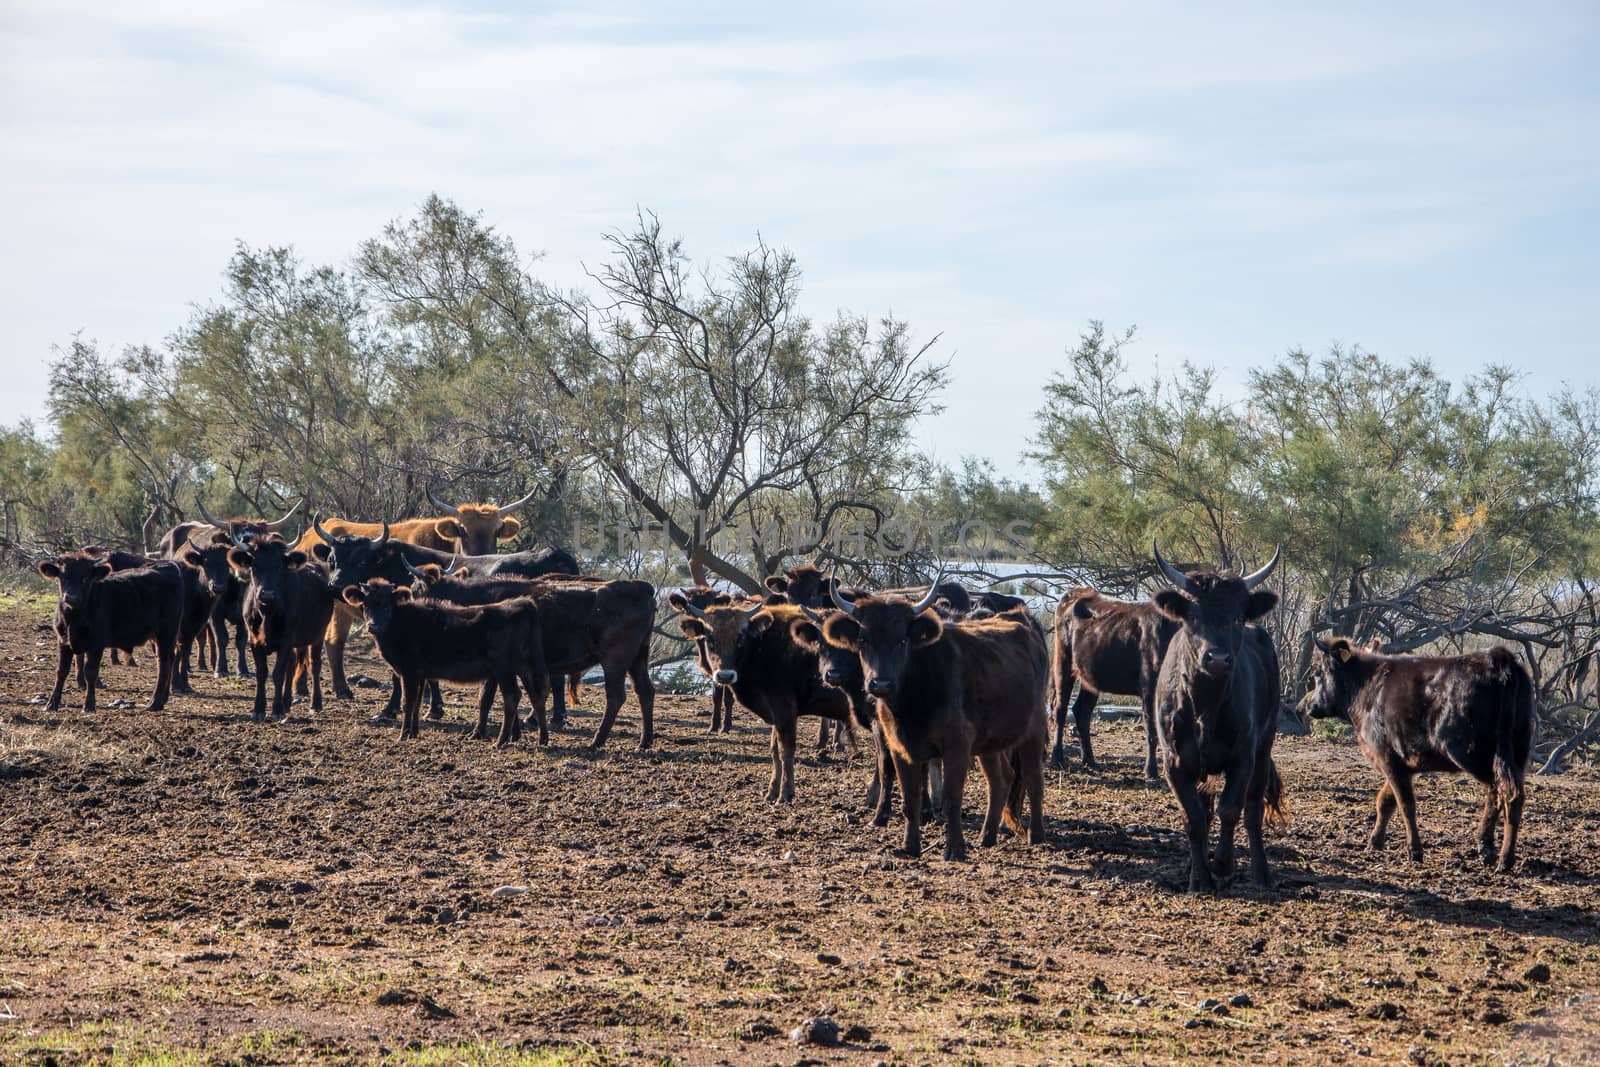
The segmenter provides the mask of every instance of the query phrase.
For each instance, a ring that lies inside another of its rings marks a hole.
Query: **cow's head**
[[[784,596],[789,603],[814,608],[824,607],[828,604],[830,590],[838,589],[838,579],[827,575],[819,568],[809,563],[790,567],[782,575],[771,575],[765,581],[766,587],[775,594]]]
[[[431,489],[427,494],[431,503],[447,517],[437,520],[435,528],[439,536],[454,543],[458,551],[466,555],[488,555],[496,552],[496,541],[513,539],[522,528],[520,521],[509,515],[533,499],[538,491],[531,492],[524,497],[510,504],[502,506],[482,503],[465,503],[453,506],[444,503],[432,494]]]
[[[273,608],[284,599],[291,573],[306,565],[311,558],[304,552],[296,550],[289,544],[274,534],[247,542],[238,541],[228,554],[228,561],[235,571],[250,584],[256,603],[263,609]]]
[[[369,630],[376,638],[386,635],[393,620],[395,605],[410,603],[413,597],[412,589],[404,585],[395,585],[381,578],[345,587],[340,595],[347,604],[361,608],[367,620]]]
[[[856,653],[859,657],[864,685],[869,696],[891,698],[901,687],[912,649],[927,647],[938,641],[943,633],[944,622],[933,606],[939,586],[936,582],[917,603],[900,596],[863,595],[852,601],[842,598],[836,588],[829,590],[838,612],[823,622],[822,636],[830,645]]]
[[[1220,680],[1230,675],[1242,644],[1246,622],[1262,617],[1276,607],[1279,598],[1271,591],[1254,588],[1268,578],[1279,561],[1281,550],[1260,570],[1242,577],[1229,569],[1207,568],[1188,575],[1170,564],[1160,555],[1158,546],[1153,544],[1155,559],[1161,571],[1174,587],[1158,592],[1153,599],[1157,609],[1182,625],[1198,670],[1209,677]]]
[[[745,644],[765,631],[775,620],[766,603],[745,604],[733,602],[727,594],[710,591],[709,597],[697,590],[679,590],[668,596],[669,605],[683,615],[678,624],[686,637],[701,642],[713,678],[718,684],[733,685],[738,681],[738,665]],[[708,603],[703,608],[697,601]]]
[[[320,519],[314,519],[313,528],[322,542],[312,546],[311,551],[321,560],[327,563],[329,588],[337,595],[347,587],[379,577],[401,584],[406,581],[405,560],[399,543],[391,540],[389,525],[384,521],[379,538],[370,538],[359,535],[338,536],[321,527]]]
[[[41,576],[57,581],[59,590],[59,605],[65,617],[70,617],[85,604],[95,583],[114,572],[111,563],[86,552],[62,553],[54,558],[41,560],[36,565]]]
[[[229,561],[230,543],[224,535],[217,532],[209,543],[202,543],[191,537],[177,556],[179,560],[199,572],[202,586],[214,597],[220,597],[226,594],[235,575]]]
[[[1315,650],[1312,666],[1312,686],[1297,705],[1300,712],[1313,718],[1348,717],[1350,707],[1366,673],[1366,660],[1376,652],[1369,647],[1363,647],[1342,636],[1327,642],[1314,637]]]

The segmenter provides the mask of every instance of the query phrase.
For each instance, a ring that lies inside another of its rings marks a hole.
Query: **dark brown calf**
[[[1147,778],[1158,778],[1154,716],[1155,687],[1161,661],[1178,624],[1162,615],[1152,602],[1130,603],[1102,597],[1094,589],[1078,588],[1065,593],[1056,606],[1052,674],[1052,694],[1055,713],[1055,737],[1051,763],[1064,768],[1066,759],[1064,736],[1069,701],[1076,681],[1079,693],[1071,708],[1085,768],[1096,769],[1090,733],[1093,712],[1101,693],[1136,696],[1141,700],[1145,727],[1146,755],[1144,771]]]
[[[130,650],[147,642],[154,642],[158,660],[157,685],[146,711],[164,708],[170,692],[179,633],[184,616],[184,585],[180,565],[167,561],[114,573],[110,562],[87,553],[71,553],[38,562],[38,573],[57,582],[59,591],[54,627],[60,645],[56,681],[45,710],[58,710],[64,685],[75,655],[83,656],[85,679],[84,711],[94,712],[101,662],[106,649]]]
[[[382,657],[401,679],[403,713],[401,739],[420,737],[420,703],[425,682],[436,679],[466,683],[482,682],[476,738],[488,739],[488,714],[497,688],[503,696],[503,722],[496,742],[502,747],[521,737],[521,724],[517,714],[520,680],[534,705],[540,745],[549,744],[543,705],[547,681],[539,607],[532,599],[520,598],[471,607],[413,598],[411,588],[376,579],[343,590],[344,602],[362,609]]]
[[[733,604],[735,599],[728,593],[705,586],[692,586],[669,596],[669,605],[682,615],[687,609],[682,604],[704,609],[714,606]],[[731,714],[734,697],[730,689],[712,680],[712,718],[710,733],[731,731]],[[708,654],[706,637],[691,638],[696,654],[696,665],[709,679],[716,673]],[[746,608],[752,605],[746,601]]]
[[[1536,726],[1533,685],[1527,671],[1513,653],[1502,647],[1461,656],[1386,656],[1341,638],[1328,643],[1318,640],[1314,685],[1299,707],[1313,717],[1343,717],[1349,720],[1364,755],[1385,778],[1378,794],[1370,847],[1382,848],[1389,822],[1398,801],[1406,829],[1412,859],[1420,862],[1423,852],[1416,817],[1412,779],[1417,773],[1466,772],[1487,787],[1479,829],[1479,849],[1485,863],[1495,862],[1494,840],[1497,813],[1504,831],[1496,869],[1503,872],[1512,869],[1524,800],[1524,780]]]
[[[1049,659],[1037,625],[1010,613],[983,620],[946,623],[931,608],[937,586],[915,604],[900,597],[862,596],[852,603],[834,594],[840,613],[826,620],[822,634],[830,644],[858,652],[867,693],[877,701],[877,715],[895,766],[906,808],[905,853],[921,855],[921,807],[926,763],[935,758],[942,760],[945,780],[946,860],[962,860],[966,855],[961,823],[961,801],[972,758],[977,756],[989,786],[989,802],[980,844],[994,844],[1001,821],[1019,831],[1022,793],[1026,790],[1032,811],[1030,842],[1043,841],[1043,762],[1046,732],[1044,703]]]
[[[245,589],[242,610],[255,665],[256,689],[252,718],[258,722],[265,720],[266,669],[269,656],[276,655],[273,673],[273,715],[286,719],[292,698],[291,675],[301,657],[309,651],[313,711],[322,711],[320,672],[324,633],[333,612],[334,599],[323,568],[273,534],[249,541],[237,540],[227,559],[236,572],[249,575]]]

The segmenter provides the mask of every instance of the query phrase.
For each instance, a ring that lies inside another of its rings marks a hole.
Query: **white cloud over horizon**
[[[736,253],[761,235],[795,251],[805,269],[807,313],[896,314],[954,354],[952,387],[923,437],[943,460],[978,452],[1015,471],[1042,384],[1089,317],[1140,326],[1139,365],[1218,364],[1226,381],[1298,344],[1319,349],[1337,338],[1398,358],[1429,356],[1454,378],[1496,361],[1525,367],[1533,391],[1597,381],[1588,315],[1600,278],[1597,14],[1582,3],[1465,11],[1458,5],[1348,6],[1321,16],[1258,3],[1196,9],[1189,5],[823,5],[772,16],[741,5],[618,5],[598,14],[486,4],[24,3],[0,13],[0,174],[12,209],[0,278],[1,421],[42,413],[48,348],[80,329],[108,344],[158,342],[215,294],[234,242],[293,245],[310,261],[337,261],[433,191],[483,213],[560,284],[575,284],[604,251],[600,235],[647,207],[700,258]]]

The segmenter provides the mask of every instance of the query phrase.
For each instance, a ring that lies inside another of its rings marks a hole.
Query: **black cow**
[[[787,598],[790,603],[811,608],[829,607],[831,593],[837,593],[849,601],[869,591],[863,588],[841,586],[837,578],[827,575],[817,566],[806,564],[789,567],[782,575],[770,575],[765,582],[768,589]],[[940,581],[933,587],[937,600],[944,602],[948,609],[958,615],[965,615],[974,608],[970,592],[961,583]],[[930,589],[926,585],[879,590],[875,596],[921,597]]]
[[[1362,752],[1385,779],[1378,793],[1370,848],[1381,849],[1397,800],[1405,824],[1412,860],[1421,861],[1423,853],[1416,817],[1412,779],[1416,774],[1438,771],[1468,773],[1487,788],[1479,829],[1480,853],[1485,863],[1493,863],[1496,815],[1503,824],[1503,842],[1495,869],[1504,873],[1513,867],[1524,799],[1524,780],[1536,726],[1533,685],[1525,666],[1505,647],[1458,656],[1386,656],[1341,638],[1325,643],[1319,639],[1314,685],[1299,707],[1316,718],[1337,716],[1349,719]]]
[[[715,671],[708,654],[706,637],[691,638],[695,649],[697,666],[708,678],[712,678],[712,703],[710,733],[731,731],[731,714],[734,697],[730,689],[714,680]],[[683,589],[669,596],[669,606],[681,614],[686,611],[685,604],[700,609],[735,603],[734,598],[726,592],[701,585]],[[747,608],[757,605],[761,602],[759,598],[750,598],[742,605]]]
[[[519,680],[527,687],[537,720],[539,745],[549,744],[543,705],[547,682],[538,604],[529,597],[469,607],[412,597],[412,589],[378,579],[344,589],[344,602],[362,608],[382,657],[401,678],[403,707],[401,740],[420,736],[420,705],[423,682],[433,679],[483,683],[475,738],[488,738],[488,716],[497,687],[503,696],[503,720],[497,742],[502,747],[521,737],[521,724],[517,714]]]
[[[608,738],[626,694],[626,681],[632,680],[641,709],[641,751],[653,745],[654,683],[649,673],[650,645],[656,607],[654,586],[638,580],[563,580],[559,578],[473,577],[438,573],[421,567],[421,574],[411,573],[413,588],[429,597],[463,605],[490,603],[518,597],[531,597],[539,604],[546,666],[553,686],[557,675],[580,674],[598,665],[603,669],[606,709],[590,745],[600,748]],[[535,709],[542,715],[542,702]]]
[[[256,691],[252,717],[257,723],[265,719],[266,668],[269,655],[276,654],[273,676],[273,715],[287,719],[292,697],[291,672],[303,652],[309,651],[313,711],[322,711],[320,668],[325,629],[332,615],[334,600],[324,568],[273,534],[246,542],[238,538],[227,559],[237,571],[249,573],[242,606],[256,672]]]
[[[823,684],[816,659],[790,639],[789,626],[803,617],[798,607],[783,603],[746,605],[727,603],[700,608],[683,591],[671,594],[669,603],[686,616],[679,621],[684,635],[702,644],[716,684],[729,687],[738,701],[771,727],[772,774],[766,799],[772,803],[792,803],[794,796],[794,758],[797,722],[800,716],[815,716],[849,725],[851,705],[843,690]]]
[[[1215,805],[1220,831],[1214,857],[1217,875],[1232,872],[1235,830],[1242,811],[1249,844],[1253,877],[1263,888],[1272,884],[1262,836],[1265,814],[1283,819],[1282,784],[1271,755],[1278,713],[1279,665],[1273,642],[1263,629],[1246,624],[1276,608],[1278,595],[1256,587],[1269,577],[1279,560],[1279,552],[1261,569],[1243,578],[1230,569],[1205,568],[1188,575],[1169,564],[1153,544],[1156,563],[1175,588],[1159,591],[1154,598],[1155,607],[1179,624],[1162,662],[1156,686],[1156,724],[1161,742],[1165,776],[1182,809],[1191,849],[1189,892],[1214,889],[1215,883],[1206,852],[1218,775],[1224,779]]]
[[[1071,707],[1084,767],[1097,770],[1090,733],[1093,712],[1101,693],[1138,696],[1142,704],[1146,742],[1145,777],[1158,778],[1154,719],[1155,687],[1162,659],[1178,625],[1150,602],[1131,603],[1104,598],[1091,588],[1076,588],[1064,595],[1056,605],[1052,676],[1055,731],[1052,764],[1064,768],[1066,760],[1064,736],[1068,705],[1075,681],[1079,689]]]
[[[59,592],[54,628],[60,643],[56,683],[44,710],[59,710],[64,684],[75,654],[82,655],[85,667],[85,712],[94,712],[102,657],[107,648],[128,651],[147,642],[155,642],[159,671],[155,691],[145,710],[160,710],[166,704],[171,688],[175,655],[184,609],[181,567],[168,561],[114,573],[111,562],[86,553],[68,553],[37,563],[39,574],[58,582]]]
[[[966,857],[961,824],[961,799],[972,758],[977,756],[989,786],[989,804],[980,844],[994,844],[1001,821],[1019,831],[1022,793],[1026,790],[1032,811],[1030,842],[1041,843],[1046,832],[1043,816],[1044,697],[1048,670],[1047,652],[1036,623],[1009,613],[989,619],[946,623],[930,608],[939,590],[936,585],[916,604],[900,596],[863,595],[852,602],[831,591],[839,613],[826,620],[822,635],[830,644],[858,652],[868,695],[876,699],[879,723],[893,758],[906,808],[905,853],[921,855],[920,827],[925,765],[935,757],[943,760],[947,861]]]
[[[198,538],[189,540],[179,558],[197,571],[200,584],[210,596],[210,607],[206,621],[214,652],[214,676],[220,678],[228,676],[228,628],[232,625],[239,675],[244,678],[251,674],[247,658],[248,634],[244,623],[243,608],[245,583],[239,580],[228,560],[228,555],[233,546],[225,533],[212,533],[209,540]]]

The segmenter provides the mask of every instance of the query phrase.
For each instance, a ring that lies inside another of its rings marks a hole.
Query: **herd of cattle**
[[[989,787],[980,843],[991,846],[1004,826],[1029,839],[1043,841],[1045,760],[1063,765],[1069,698],[1083,764],[1094,768],[1090,716],[1100,693],[1138,696],[1144,708],[1147,777],[1164,776],[1180,807],[1191,848],[1190,890],[1207,890],[1232,869],[1235,828],[1243,817],[1255,882],[1271,884],[1262,826],[1285,816],[1284,785],[1272,758],[1282,682],[1274,643],[1261,624],[1279,598],[1264,586],[1279,556],[1248,576],[1218,567],[1176,568],[1155,547],[1154,562],[1167,587],[1143,604],[1115,601],[1080,587],[1060,598],[1050,638],[1023,600],[938,580],[931,587],[879,590],[846,587],[813,565],[800,565],[767,579],[768,595],[744,598],[702,586],[675,591],[666,600],[713,685],[712,730],[728,730],[735,702],[771,726],[771,803],[793,801],[798,719],[820,718],[822,746],[869,729],[877,759],[867,799],[879,827],[891,820],[896,782],[903,797],[905,853],[919,856],[924,805],[943,818],[946,860],[966,856],[960,811],[967,774],[976,761]],[[92,548],[39,559],[38,572],[58,583],[59,666],[47,709],[56,710],[75,663],[86,711],[93,711],[102,657],[154,643],[159,672],[150,710],[163,708],[170,692],[188,692],[191,655],[226,676],[231,625],[239,674],[255,674],[254,719],[266,719],[269,658],[273,716],[286,716],[297,687],[321,710],[323,652],[335,696],[351,697],[342,655],[353,623],[362,619],[395,678],[383,718],[400,717],[402,738],[418,737],[424,690],[431,696],[430,718],[443,715],[438,681],[481,684],[476,737],[487,738],[496,693],[503,703],[498,742],[509,745],[534,726],[543,745],[584,672],[601,668],[606,705],[591,744],[605,744],[631,681],[640,707],[640,748],[653,742],[654,685],[648,668],[659,601],[649,582],[588,577],[566,550],[495,553],[496,544],[521,530],[511,512],[526,503],[446,505],[428,494],[444,517],[368,524],[318,519],[293,543],[279,534],[300,505],[277,521],[205,518],[175,526],[150,556]],[[1411,778],[1424,771],[1465,771],[1487,789],[1478,839],[1485,861],[1512,867],[1535,724],[1533,688],[1526,669],[1505,649],[1448,657],[1389,656],[1341,638],[1318,644],[1313,685],[1300,705],[1305,714],[1347,717],[1365,754],[1383,776],[1370,843],[1378,849],[1398,804],[1414,859],[1422,857]],[[531,706],[525,722],[518,710],[524,690]],[[1053,749],[1046,709],[1056,712]],[[1207,856],[1213,818],[1220,833]]]

